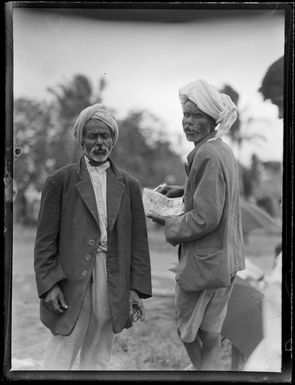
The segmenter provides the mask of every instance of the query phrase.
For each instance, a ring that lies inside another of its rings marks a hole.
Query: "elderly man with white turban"
[[[176,292],[175,299],[177,315],[177,331],[196,370],[221,370],[220,333],[227,310],[227,306],[236,273],[244,268],[243,240],[239,199],[239,175],[237,163],[229,146],[222,141],[222,135],[229,130],[237,116],[236,107],[228,95],[219,93],[214,87],[204,80],[197,80],[180,89],[179,95],[183,113],[182,125],[187,140],[194,143],[194,148],[187,157],[186,171],[187,175],[184,189],[180,187],[163,185],[159,188],[160,192],[171,197],[184,195],[184,214],[165,218],[153,213],[152,218],[156,221],[165,225],[165,234],[167,241],[174,245],[179,245],[179,262],[176,275]]]
[[[109,157],[118,139],[118,126],[112,113],[100,103],[84,109],[80,114],[73,128],[73,133],[83,150],[83,155],[78,163],[65,166],[49,176],[43,188],[34,253],[34,262],[38,294],[40,298],[40,317],[45,326],[50,329],[51,335],[45,348],[43,360],[43,370],[71,370],[80,351],[79,370],[107,370],[111,356],[114,336],[125,328],[130,328],[137,319],[144,320],[144,310],[142,299],[151,297],[151,274],[146,225],[139,182],[129,174],[119,169]]]

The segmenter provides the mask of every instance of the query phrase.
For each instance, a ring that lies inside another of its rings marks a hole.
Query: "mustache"
[[[190,126],[184,126],[184,131],[188,131],[191,132],[196,130],[191,129],[194,127]]]
[[[108,149],[106,146],[102,145],[95,145],[92,149],[92,151],[107,151]]]

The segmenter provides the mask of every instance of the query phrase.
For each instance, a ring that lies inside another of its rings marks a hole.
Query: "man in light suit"
[[[244,269],[243,241],[239,197],[240,192],[239,185],[238,166],[231,149],[222,141],[221,136],[231,127],[237,116],[236,107],[229,96],[219,93],[214,87],[204,80],[197,80],[180,89],[179,95],[183,112],[182,126],[187,140],[194,143],[194,148],[187,157],[186,171],[187,175],[184,191],[178,186],[164,186],[158,190],[170,197],[180,196],[184,193],[185,214],[165,218],[156,213],[152,215],[153,220],[165,225],[165,234],[167,241],[174,245],[179,245],[179,261],[176,277],[176,291],[177,331],[196,370],[221,370],[220,334],[227,309],[227,305],[237,271]]]
[[[43,370],[71,370],[76,357],[80,351],[79,370],[106,370],[110,361],[115,334],[132,326],[132,322],[144,317],[144,307],[141,299],[151,297],[151,274],[146,225],[139,182],[129,174],[119,169],[109,157],[118,138],[118,127],[115,119],[110,111],[99,103],[82,110],[73,128],[73,133],[84,153],[79,162],[61,168],[48,178],[43,188],[34,253],[35,258],[34,262],[38,294],[40,298],[40,309],[41,321],[52,332],[44,351]]]

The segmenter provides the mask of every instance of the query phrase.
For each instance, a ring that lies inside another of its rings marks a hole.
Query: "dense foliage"
[[[14,208],[15,220],[25,223],[36,222],[41,189],[46,179],[53,172],[59,168],[79,160],[82,152],[72,134],[72,128],[75,120],[82,109],[94,103],[103,102],[103,91],[107,85],[103,79],[99,80],[96,89],[91,83],[89,79],[83,75],[78,74],[69,81],[48,90],[52,97],[51,101],[39,101],[22,98],[16,99],[14,103],[14,137],[15,145],[19,145],[22,151],[20,156],[15,159],[13,175],[17,185],[17,192]],[[161,120],[149,111],[131,111],[123,120],[118,120],[119,130],[119,139],[113,152],[112,157],[120,167],[137,177],[143,186],[152,187],[164,182],[172,184],[184,184],[184,173],[183,160],[179,154],[173,149],[168,135]],[[281,171],[275,163],[274,168],[269,166],[267,171],[270,180],[275,178],[275,184],[268,183],[272,188],[266,187],[265,180],[266,174],[262,164],[254,154],[250,168],[240,164],[241,186],[241,194],[247,199],[254,200],[274,217],[279,214],[278,203],[281,192]],[[247,122],[241,122],[241,109],[240,114],[228,135],[233,147],[239,149],[246,141],[255,140],[258,135],[247,136],[247,130],[242,130]],[[239,95],[232,87],[226,85],[222,91],[230,95],[239,108]]]
[[[32,213],[28,207],[28,202],[38,196],[48,175],[61,167],[79,160],[82,153],[72,134],[72,128],[75,120],[81,110],[92,103],[103,102],[102,93],[106,85],[102,79],[98,85],[98,90],[94,91],[89,79],[82,75],[77,75],[69,82],[48,90],[54,98],[51,102],[30,100],[24,98],[16,99],[14,105],[14,137],[15,143],[20,145],[22,153],[15,161],[14,168],[14,178],[17,184],[18,191],[15,203],[15,219],[24,222],[34,221],[37,213]],[[165,181],[170,181],[180,184],[184,184],[183,160],[172,148],[162,122],[156,117],[146,111],[133,111],[126,118],[118,122],[120,135],[112,156],[119,166],[137,177],[143,186],[154,186]]]

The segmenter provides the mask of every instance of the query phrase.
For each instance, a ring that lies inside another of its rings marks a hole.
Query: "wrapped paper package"
[[[184,213],[184,206],[182,197],[174,198],[169,198],[162,194],[152,189],[144,188],[142,197],[146,217],[150,215],[154,212],[164,217],[175,216],[180,215]]]

